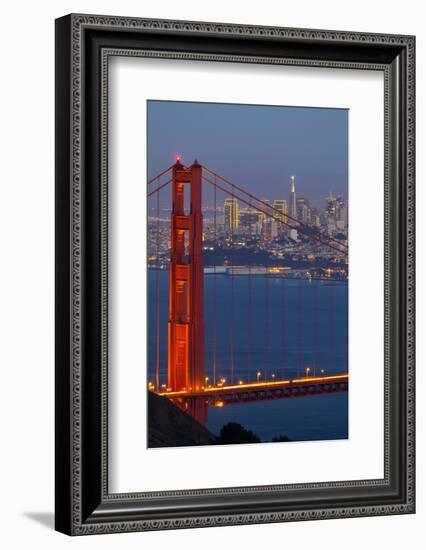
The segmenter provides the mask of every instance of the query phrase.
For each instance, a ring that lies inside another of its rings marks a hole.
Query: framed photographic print
[[[414,66],[415,37],[405,36],[70,14],[56,21],[56,529],[72,535],[409,513],[414,513]]]

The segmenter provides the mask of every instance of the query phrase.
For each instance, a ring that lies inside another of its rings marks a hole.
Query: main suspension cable
[[[279,210],[265,202],[236,184],[230,181],[211,170],[207,167],[203,166],[203,169],[215,176],[225,183],[232,186],[233,189],[237,189],[240,193],[241,192],[250,197],[261,204],[268,209],[281,215],[282,214]],[[302,233],[307,234],[307,236],[320,240],[319,236],[314,236],[309,233],[313,230],[313,228],[305,223],[298,220],[287,213],[285,217],[298,224],[295,226],[288,226],[292,228],[297,228]],[[321,240],[325,245],[329,245],[329,241],[333,242],[337,244],[341,247],[348,249],[347,245],[331,237],[326,236],[327,241]],[[302,227],[309,229],[309,232],[299,229]],[[320,233],[321,237],[325,236]],[[272,215],[268,213],[267,215],[272,216]]]
[[[224,188],[218,184],[214,182],[205,176],[202,176],[204,180],[211,185],[216,185],[218,189],[219,189],[230,196],[239,200],[246,205],[251,205],[248,201],[240,196]],[[328,243],[313,235],[307,235],[307,236],[336,251],[340,254],[348,255],[344,251]],[[292,229],[296,229],[302,233],[306,235],[306,232],[302,231],[297,227],[291,225],[281,219],[277,219],[281,224],[286,226]],[[274,217],[272,215],[263,209],[257,206],[253,207],[258,211],[268,216]]]
[[[153,184],[152,183],[160,178],[170,170],[172,169],[174,165],[171,165],[160,173],[154,177],[147,181],[147,185]]]

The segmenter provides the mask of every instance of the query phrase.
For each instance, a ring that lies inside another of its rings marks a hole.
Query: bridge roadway
[[[225,386],[209,386],[197,391],[169,391],[157,392],[162,396],[166,396],[179,405],[192,400],[202,402],[208,405],[217,406],[223,406],[227,404],[286,398],[297,397],[319,394],[348,391],[349,374],[340,374],[339,375],[309,376],[293,379],[242,383]]]

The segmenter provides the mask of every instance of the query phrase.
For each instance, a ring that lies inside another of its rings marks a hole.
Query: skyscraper
[[[259,233],[261,229],[263,222],[263,214],[251,208],[243,209],[239,208],[238,225],[240,230],[244,230],[246,234],[250,234],[255,235]]]
[[[234,231],[238,229],[239,223],[239,204],[235,198],[227,198],[224,203],[224,225],[225,231]]]
[[[305,223],[310,223],[311,221],[311,211],[308,200],[306,198],[302,197],[298,197],[296,200],[297,216],[297,218],[300,222]]]
[[[293,219],[297,219],[297,208],[296,199],[295,180],[295,176],[291,176],[290,181],[291,179],[290,200],[290,215]]]
[[[326,197],[326,207],[325,209],[328,220],[335,221],[336,221],[337,207],[338,207],[337,203],[337,199],[333,196],[331,192],[330,193],[328,197]]]
[[[274,212],[274,216],[277,220],[281,220],[284,223],[288,222],[287,221],[287,201],[284,199],[275,199],[273,204]],[[280,217],[279,211],[282,215]]]

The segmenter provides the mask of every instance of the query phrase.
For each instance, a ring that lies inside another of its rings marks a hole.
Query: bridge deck
[[[306,377],[291,379],[274,381],[246,383],[226,386],[208,387],[202,389],[198,391],[183,391],[173,392],[171,391],[159,392],[159,395],[168,397],[174,401],[201,400],[205,401],[209,405],[221,406],[227,403],[252,401],[274,399],[307,395],[312,395],[318,393],[334,393],[340,391],[347,391],[349,376],[348,374],[341,374],[316,377]]]

